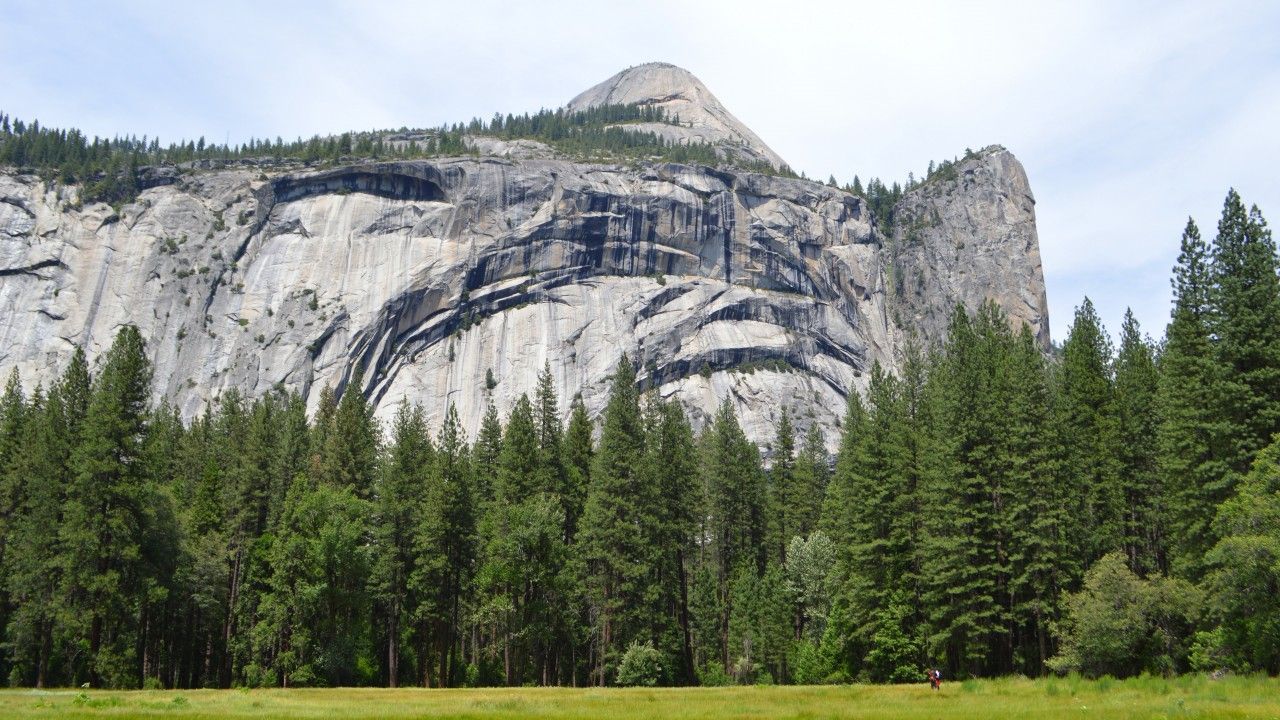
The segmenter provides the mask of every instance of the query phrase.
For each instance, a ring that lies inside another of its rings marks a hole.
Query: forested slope
[[[362,393],[325,391],[311,420],[299,395],[273,392],[251,401],[231,391],[203,416],[185,424],[171,406],[151,404],[151,348],[127,325],[95,368],[78,352],[56,383],[25,387],[14,373],[0,402],[2,669],[15,685],[175,686],[394,684],[561,684],[876,681],[915,680],[924,664],[941,664],[949,678],[1073,670],[1120,675],[1218,669],[1280,671],[1280,449],[1280,287],[1275,246],[1260,212],[1231,192],[1211,243],[1189,222],[1174,276],[1175,304],[1164,344],[1156,345],[1127,316],[1115,349],[1089,300],[1082,302],[1060,353],[1046,357],[1028,326],[1016,333],[997,306],[955,309],[946,342],[908,351],[897,374],[873,366],[867,392],[850,396],[833,471],[815,432],[799,439],[785,413],[766,449],[749,442],[728,403],[698,435],[679,406],[643,390],[629,357],[616,366],[598,427],[579,401],[562,408],[549,370],[503,419],[492,406],[474,437],[462,431],[448,397],[426,399],[445,408],[441,424],[428,427],[421,405],[406,402],[384,427]]]

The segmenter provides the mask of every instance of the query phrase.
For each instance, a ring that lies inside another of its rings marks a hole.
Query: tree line
[[[549,367],[502,419],[491,402],[475,438],[467,437],[452,406],[432,429],[421,406],[405,402],[385,429],[375,419],[358,370],[340,394],[325,388],[311,419],[300,395],[274,392],[253,400],[232,391],[188,424],[169,405],[149,406],[151,371],[142,335],[126,326],[94,369],[78,350],[59,380],[26,393],[15,372],[0,399],[0,628],[0,668],[14,686],[194,687],[355,685],[696,684],[918,680],[924,666],[942,666],[950,677],[1079,671],[1094,675],[1223,670],[1280,672],[1280,318],[1276,250],[1264,218],[1231,192],[1212,243],[1189,221],[1174,275],[1174,307],[1164,343],[1156,345],[1127,313],[1116,349],[1086,298],[1060,350],[1046,357],[1026,326],[1015,332],[997,307],[957,308],[942,346],[908,349],[896,374],[872,367],[867,393],[850,397],[833,466],[819,430],[780,412],[774,440],[763,450],[747,439],[728,401],[698,434],[679,405],[639,391],[635,368],[625,356],[614,373],[606,407],[594,423],[579,398],[561,409]]]
[[[89,137],[78,129],[49,128],[36,121],[25,122],[0,112],[0,165],[37,169],[47,180],[81,184],[81,202],[101,201],[116,205],[133,201],[144,186],[141,168],[204,161],[234,162],[247,159],[333,163],[363,159],[415,159],[472,154],[468,138],[477,135],[541,141],[573,157],[613,157],[617,159],[650,159],[715,166],[725,163],[742,165],[747,170],[794,176],[789,168],[775,169],[767,163],[746,163],[729,156],[722,157],[711,143],[670,141],[653,131],[639,131],[627,126],[642,123],[680,125],[678,116],[668,118],[662,108],[643,104],[612,104],[575,111],[543,109],[534,114],[496,115],[489,122],[478,119],[423,130],[376,130],[294,140],[254,138],[237,145],[209,143],[202,137],[162,146],[159,139],[133,135],[111,138]]]
[[[866,200],[876,227],[887,237],[891,237],[896,218],[895,213],[896,205],[906,193],[931,182],[950,182],[958,179],[958,166],[960,162],[976,157],[976,153],[967,147],[964,156],[938,162],[930,161],[923,177],[918,179],[913,172],[908,172],[905,184],[895,181],[890,185],[875,177],[868,180],[865,186],[859,176],[855,175],[852,182],[840,186],[833,174],[829,177],[827,184],[832,187],[839,187],[843,190]]]

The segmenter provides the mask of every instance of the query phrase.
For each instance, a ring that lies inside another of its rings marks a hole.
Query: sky
[[[1170,273],[1188,215],[1212,238],[1227,188],[1234,187],[1276,224],[1280,218],[1280,8],[1277,2],[746,2],[418,2],[83,2],[0,0],[0,108],[11,116],[98,134],[240,142],[252,137],[295,137],[374,128],[419,127],[556,106],[627,66],[658,60],[677,64],[696,74],[729,109],[796,169],[816,178],[901,180],[937,161],[998,142],[1022,161],[1033,188],[1054,339],[1065,338],[1074,308],[1089,295],[1114,336],[1128,307],[1147,333],[1159,339],[1168,320]]]

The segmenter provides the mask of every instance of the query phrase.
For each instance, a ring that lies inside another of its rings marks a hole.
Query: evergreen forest
[[[452,407],[430,428],[423,407],[407,403],[385,427],[375,420],[357,372],[341,393],[326,389],[310,417],[302,397],[275,392],[254,399],[231,392],[188,424],[167,404],[152,405],[148,349],[137,328],[125,326],[93,366],[78,352],[54,385],[29,387],[13,372],[0,399],[0,674],[15,686],[180,687],[663,685],[920,681],[930,665],[952,678],[1063,673],[1122,676],[1209,671],[1280,673],[1280,284],[1275,245],[1262,214],[1231,191],[1211,240],[1188,221],[1173,276],[1174,303],[1163,341],[1156,344],[1127,314],[1115,346],[1089,299],[1081,302],[1063,345],[1048,353],[993,306],[956,308],[945,344],[909,350],[894,374],[873,366],[867,392],[850,396],[833,460],[819,431],[782,412],[766,448],[748,441],[729,402],[696,434],[680,406],[638,391],[636,368],[623,356],[602,414],[593,420],[579,399],[561,408],[549,367],[503,418],[492,405],[474,437],[464,431]]]
[[[80,202],[104,202],[117,206],[132,201],[148,186],[144,168],[244,161],[267,165],[289,161],[318,165],[365,160],[396,160],[463,156],[477,152],[471,141],[480,136],[509,140],[535,140],[546,144],[562,155],[581,160],[614,161],[654,160],[714,166],[728,163],[756,172],[796,177],[789,168],[776,169],[767,163],[750,163],[718,151],[714,145],[703,142],[687,143],[667,140],[657,133],[631,127],[640,124],[681,125],[679,116],[668,117],[662,109],[648,104],[602,105],[579,111],[543,109],[534,114],[496,115],[489,121],[479,119],[428,129],[377,130],[286,141],[282,137],[249,140],[238,145],[207,143],[204,137],[161,146],[159,138],[133,135],[111,138],[89,137],[78,129],[47,128],[36,121],[25,122],[0,112],[0,165],[36,171],[47,180],[81,184]]]

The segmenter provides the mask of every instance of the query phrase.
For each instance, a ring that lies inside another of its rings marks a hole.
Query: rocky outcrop
[[[960,163],[954,179],[937,178],[903,197],[891,239],[880,235],[863,199],[818,183],[742,171],[667,164],[624,166],[582,164],[550,158],[547,146],[504,147],[506,156],[357,164],[321,170],[245,163],[234,167],[148,171],[147,190],[117,211],[104,204],[78,205],[77,191],[11,171],[0,176],[0,367],[17,366],[28,384],[51,381],[79,345],[96,359],[126,322],[140,327],[154,360],[154,399],[170,401],[189,419],[232,387],[253,395],[277,388],[302,392],[313,409],[325,384],[346,392],[356,366],[366,368],[362,387],[385,420],[404,402],[421,402],[437,426],[450,402],[473,433],[490,398],[505,413],[549,362],[564,409],[578,392],[593,415],[603,410],[612,370],[624,352],[636,359],[642,389],[683,403],[698,426],[727,398],[734,404],[750,438],[767,444],[781,409],[788,408],[803,429],[816,422],[833,448],[848,393],[863,389],[873,362],[895,367],[906,335],[938,340],[953,304],[993,299],[1049,340],[1031,193],[1019,163],[1003,149],[988,149]],[[617,102],[618,83],[574,102]],[[745,147],[768,154],[753,136],[740,136]],[[650,67],[644,78],[670,72]]]
[[[571,111],[578,111],[597,106],[613,104],[641,104],[661,108],[669,120],[679,120],[679,125],[663,123],[641,123],[626,125],[629,129],[656,133],[668,141],[687,143],[705,143],[715,145],[730,159],[770,165],[776,169],[782,168],[787,164],[752,131],[729,112],[701,81],[688,71],[667,63],[648,63],[624,70],[573,98],[565,108]]]
[[[893,229],[889,249],[893,303],[899,324],[916,332],[926,344],[942,340],[956,304],[975,309],[988,299],[1002,307],[1016,330],[1027,323],[1045,350],[1050,344],[1045,288],[1034,213],[1035,200],[1021,163],[1004,147],[992,146],[970,155],[906,194],[895,207]]]

